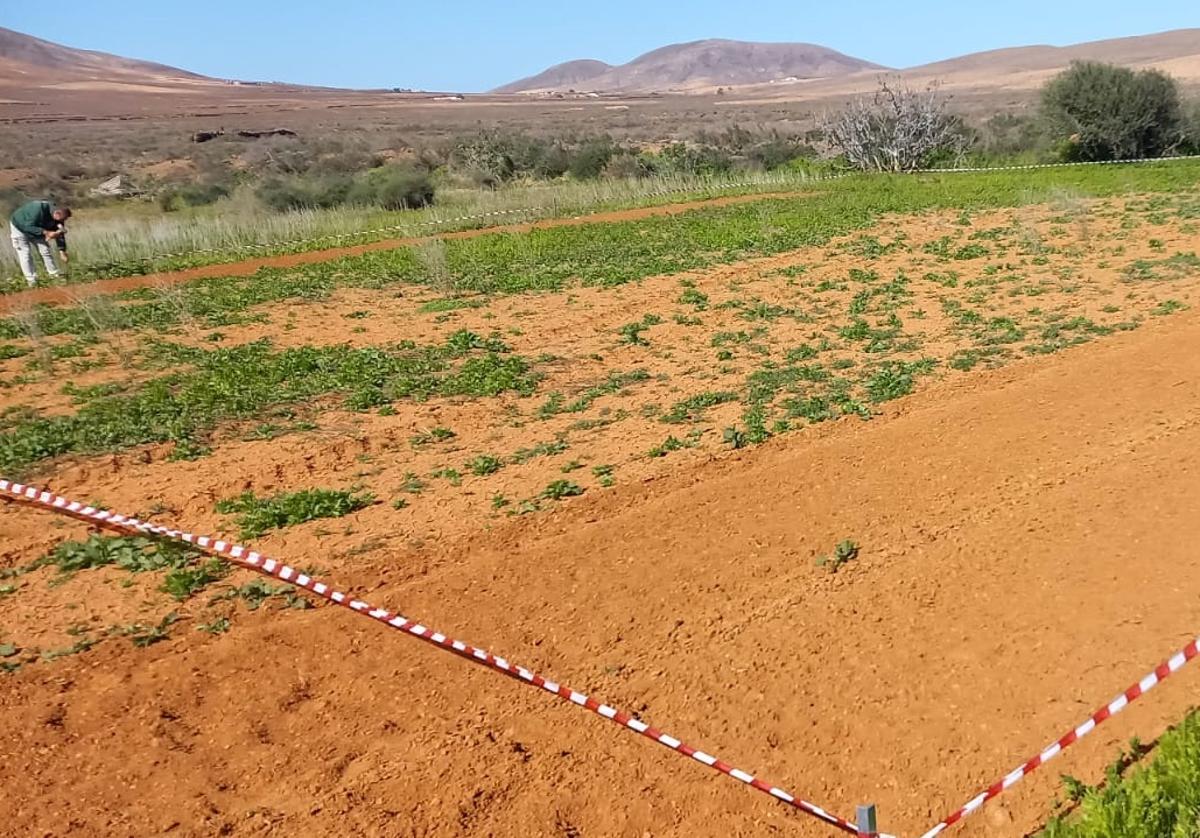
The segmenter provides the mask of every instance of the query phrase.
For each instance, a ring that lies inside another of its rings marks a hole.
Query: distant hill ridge
[[[0,26],[0,74],[7,78],[19,74],[38,78],[102,80],[133,77],[149,80],[154,79],[175,78],[201,80],[207,77],[184,70],[152,62],[126,58],[102,52],[72,48],[47,41]]]
[[[779,82],[847,80],[856,84],[885,67],[817,45],[801,43],[759,43],[723,40],[705,40],[663,47],[647,53],[626,64],[613,66],[597,60],[575,61],[557,65],[541,73],[497,88],[494,93],[552,93],[568,91],[631,94],[654,92],[706,92],[718,87],[754,88]],[[902,70],[907,75],[938,78],[969,85],[1021,75],[1033,76],[1063,69],[1073,60],[1093,60],[1134,67],[1156,66],[1187,82],[1200,81],[1200,27],[1061,46],[1020,46],[973,53]]]
[[[497,88],[497,93],[597,92],[634,95],[655,92],[704,93],[720,88],[738,88],[746,95],[771,97],[824,96],[872,89],[880,65],[811,43],[760,43],[712,39],[661,47],[618,66],[592,59],[566,62],[528,78]],[[0,101],[73,97],[71,107],[82,107],[88,95],[119,93],[131,97],[154,93],[207,95],[236,88],[216,79],[162,64],[60,45],[0,26]],[[975,53],[902,70],[905,76],[916,81],[937,80],[957,90],[1031,90],[1075,59],[1097,60],[1132,67],[1158,66],[1187,85],[1200,86],[1200,27],[1065,46],[1022,46]]]
[[[497,88],[494,93],[552,92],[570,89],[612,93],[631,93],[735,86],[789,79],[831,78],[868,70],[884,69],[880,65],[852,57],[823,46],[804,43],[760,43],[718,39],[710,39],[666,46],[644,54],[625,64],[614,66],[595,60],[572,61],[552,67],[536,75]]]

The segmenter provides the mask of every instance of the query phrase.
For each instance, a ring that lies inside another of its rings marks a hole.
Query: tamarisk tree
[[[896,80],[881,78],[874,97],[860,97],[841,112],[823,117],[821,126],[828,141],[843,152],[850,164],[861,170],[888,172],[909,172],[926,167],[937,157],[961,155],[965,142],[959,120],[948,112],[948,99],[941,95],[936,83],[922,90],[915,90]]]

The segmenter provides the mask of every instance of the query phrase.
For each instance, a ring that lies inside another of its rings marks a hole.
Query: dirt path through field
[[[1082,350],[935,385],[873,423],[846,422],[573,503],[557,514],[508,520],[455,544],[402,555],[383,550],[339,563],[332,575],[366,596],[633,711],[686,740],[846,815],[866,799],[880,803],[884,828],[908,837],[920,832],[1140,677],[1200,628],[1194,548],[1200,534],[1200,318],[1192,311]],[[826,829],[604,721],[327,607],[306,613],[256,611],[219,637],[182,629],[146,651],[115,643],[0,679],[0,783],[6,791],[2,835],[630,835],[830,835]],[[1200,669],[1181,674],[952,834],[1020,837],[1051,812],[1062,771],[1093,783],[1130,735],[1150,741],[1198,701]],[[862,544],[862,555],[835,575],[814,567],[814,558],[845,537]],[[0,508],[0,543],[49,524],[47,516]],[[316,540],[289,542],[287,559],[330,568]]]
[[[49,286],[0,296],[0,313],[42,303],[66,303],[84,296],[115,293],[143,287],[167,287],[202,278],[252,275],[262,268],[285,268],[320,262],[377,251],[415,245],[434,240],[468,239],[496,233],[520,233],[532,230],[626,221],[679,214],[697,209],[742,204],[761,200],[802,197],[812,193],[789,191],[730,196],[630,209],[440,233],[417,237],[393,238],[357,245],[254,258],[230,263],[221,263],[182,270],[108,279],[81,284]]]

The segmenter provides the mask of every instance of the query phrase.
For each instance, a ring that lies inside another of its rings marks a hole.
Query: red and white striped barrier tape
[[[76,502],[46,491],[0,479],[0,498],[71,517],[115,531],[137,535],[150,535],[190,545],[201,552],[227,560],[239,566],[299,587],[326,600],[478,664],[555,695],[743,783],[819,820],[853,835],[861,834],[854,824],[702,751],[698,750],[628,714],[485,651],[449,637],[413,620],[353,598],[282,563],[237,544],[171,529]],[[880,833],[879,838],[894,838]]]
[[[1037,755],[1006,775],[924,834],[921,838],[932,838],[978,810],[990,800],[996,797],[1094,730],[1099,725],[1117,714],[1134,701],[1144,695],[1168,677],[1178,671],[1200,654],[1200,638],[1197,638],[1142,679],[1099,710],[1081,724],[1048,746]]]
[[[238,566],[290,583],[322,598],[519,681],[540,688],[697,761],[849,834],[862,835],[854,824],[689,745],[621,711],[489,653],[435,631],[415,621],[352,598],[284,564],[236,544],[168,528],[76,502],[46,491],[0,479],[0,498],[75,518],[114,531],[138,535],[146,534],[186,544],[204,553],[225,559]],[[982,808],[987,803],[1060,754],[1200,655],[1200,638],[1197,638],[1088,718],[923,834],[920,838],[933,838]],[[874,838],[895,838],[885,833],[878,833]]]

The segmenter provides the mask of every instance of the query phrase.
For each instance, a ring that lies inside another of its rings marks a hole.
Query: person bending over
[[[50,243],[56,244],[63,263],[68,260],[65,222],[72,216],[69,207],[55,207],[48,201],[35,200],[22,205],[10,217],[10,235],[23,274],[30,288],[37,285],[38,277],[33,252],[35,248],[39,253],[49,276],[53,278],[62,276],[56,260]]]

